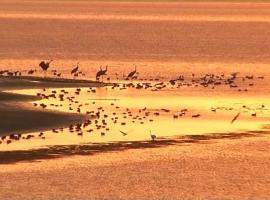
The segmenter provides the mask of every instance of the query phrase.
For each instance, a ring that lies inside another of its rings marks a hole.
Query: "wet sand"
[[[269,136],[255,132],[249,135],[245,134],[221,139],[208,137],[179,141],[170,140],[159,142],[132,143],[124,145],[110,145],[91,148],[86,146],[59,146],[47,151],[47,155],[57,159],[48,159],[41,151],[15,152],[9,152],[1,153],[1,156],[24,155],[26,159],[19,163],[20,159],[11,159],[11,164],[0,164],[0,182],[5,183],[0,186],[0,198],[25,199],[192,199],[196,198],[207,199],[268,199],[270,195],[269,189],[270,185],[269,179],[270,171],[269,167],[270,163]],[[65,149],[74,150],[65,152]]]
[[[56,128],[65,127],[73,123],[77,123],[82,121],[88,118],[84,115],[74,114],[59,112],[51,110],[51,111],[39,109],[35,109],[26,102],[39,100],[41,99],[36,96],[16,94],[1,91],[6,90],[22,89],[31,88],[42,88],[77,87],[93,87],[102,86],[102,83],[98,83],[91,81],[87,81],[56,79],[46,78],[46,79],[35,77],[16,77],[10,78],[4,77],[0,77],[0,127],[0,135],[7,135],[17,133],[27,133],[35,131],[40,131],[47,130],[52,128]]]

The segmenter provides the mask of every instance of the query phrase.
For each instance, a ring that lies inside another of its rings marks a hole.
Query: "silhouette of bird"
[[[157,137],[155,136],[157,135],[152,134],[150,130],[150,136],[153,142]]]
[[[34,70],[30,70],[29,69],[28,74],[32,74],[36,71]]]
[[[132,79],[137,72],[136,69],[137,66],[136,65],[134,71],[130,72],[127,77],[127,79],[131,79],[130,78]]]
[[[71,74],[75,74],[74,75],[79,71],[79,62],[77,62],[77,66],[76,67],[72,69]]]
[[[96,80],[99,80],[100,77],[102,77],[102,83],[103,81],[103,76],[106,75],[107,75],[107,65],[105,70],[102,70],[102,68],[100,65],[100,69],[96,74]]]
[[[39,65],[45,73],[46,73],[46,72],[50,66],[50,63],[54,60],[50,60],[49,62],[42,61]],[[45,74],[44,75],[45,77]]]
[[[232,119],[231,124],[235,122],[238,118],[240,116],[240,112]]]
[[[118,130],[124,135],[122,136],[125,136],[129,133],[125,132],[124,132],[120,130]]]

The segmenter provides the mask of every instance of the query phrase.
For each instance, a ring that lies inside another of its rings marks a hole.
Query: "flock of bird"
[[[67,107],[68,111],[85,114],[89,116],[88,120],[82,123],[74,124],[69,125],[68,130],[71,133],[77,133],[78,136],[82,136],[86,133],[100,133],[101,136],[105,136],[110,130],[109,124],[117,124],[123,127],[131,123],[136,123],[141,124],[154,122],[155,118],[163,114],[171,115],[174,120],[182,117],[189,116],[193,118],[197,118],[201,117],[201,113],[190,113],[189,109],[185,108],[175,111],[163,108],[153,110],[145,107],[137,110],[121,107],[117,105],[115,100],[111,101],[109,111],[105,111],[105,108],[100,106],[94,106],[98,104],[98,100],[89,103],[81,102],[80,95],[83,89],[79,88],[75,89],[74,93],[65,89],[57,90],[48,90],[44,88],[37,96],[41,97],[43,103],[33,103],[33,106],[43,109],[55,107]],[[244,89],[238,86],[239,81],[245,82],[254,80],[255,79],[264,79],[264,76],[252,76],[239,77],[237,72],[227,75],[206,74],[198,77],[193,74],[187,78],[183,75],[180,75],[176,78],[166,81],[161,81],[157,78],[146,81],[147,80],[138,79],[138,73],[136,65],[134,69],[125,78],[125,82],[121,83],[114,83],[109,86],[111,90],[115,90],[134,89],[138,90],[142,89],[154,91],[159,91],[167,89],[174,89],[184,87],[199,87],[215,89],[216,87],[223,86],[227,86],[232,89],[236,88],[240,91],[248,91],[248,87],[254,86],[253,82],[246,83]],[[46,138],[45,133],[41,131],[38,136],[31,134],[26,135],[16,134],[1,137],[0,144],[4,142],[8,144],[15,140],[25,139],[28,140],[35,137]],[[101,66],[96,75],[96,81],[103,81],[103,77],[109,74],[107,65],[103,70]],[[47,61],[42,61],[39,65],[44,72],[44,77],[51,64],[50,63],[54,60]],[[70,72],[74,78],[80,75],[85,75],[80,70],[79,63]],[[11,72],[7,70],[0,71],[0,75],[13,76],[19,76],[21,72]],[[89,87],[91,88],[85,89],[88,94],[96,93],[96,88]],[[231,121],[232,124],[239,118],[241,111],[235,115]],[[63,132],[64,128],[60,128],[50,130],[54,133]],[[150,138],[154,141],[158,137],[150,131]],[[218,108],[211,108],[212,113],[226,108],[216,107]],[[119,132],[124,136],[128,135],[128,132],[119,129]],[[53,71],[60,78],[61,72]],[[35,70],[29,70],[27,74],[33,74]],[[256,113],[254,111],[251,116],[256,117]],[[263,104],[260,109],[266,109]],[[244,110],[248,108],[243,105]],[[87,110],[91,106],[91,111]],[[87,109],[83,107],[87,105]]]
[[[40,67],[44,74],[44,77],[46,77],[49,67],[50,69],[50,64],[54,61],[52,60],[48,60],[50,61],[42,61],[39,63],[39,67]],[[11,77],[16,76],[14,77],[21,76],[22,76],[22,72],[18,71],[2,70],[0,72],[0,76],[4,76],[5,75]],[[107,65],[103,71],[102,66],[99,67],[101,68],[97,71],[96,76],[95,76],[97,81],[100,81],[100,78],[103,83],[103,76],[105,76],[107,75],[108,67]],[[85,76],[85,73],[84,73],[80,70],[79,63],[78,61],[76,67],[72,68],[72,69],[70,72],[71,76],[73,76],[73,78],[77,77],[80,75]],[[126,78],[126,80],[133,79],[135,78],[137,73],[136,69],[136,65],[135,68],[135,70],[131,72],[130,72]],[[31,69],[26,72],[27,75],[33,75],[39,71],[36,69]],[[57,77],[61,77],[62,73],[54,69],[54,70],[51,71],[53,75]]]
[[[156,78],[144,79],[142,78],[138,79],[138,73],[136,65],[133,70],[126,75],[123,74],[123,80],[127,81],[132,80],[141,81],[135,85],[136,89],[149,88],[153,88],[153,90],[160,90],[165,88],[169,86],[174,88],[187,87],[200,87],[198,86],[207,87],[214,89],[217,87],[222,85],[226,85],[239,91],[244,91],[244,92],[248,91],[248,87],[254,86],[253,82],[248,83],[245,88],[240,88],[236,81],[242,80],[243,83],[247,80],[253,81],[251,80],[256,79],[265,79],[261,76],[256,77],[252,75],[248,75],[244,77],[239,77],[238,72],[230,74],[228,77],[224,74],[219,75],[211,74],[207,74],[199,76],[195,76],[193,73],[191,77],[185,77],[184,75],[180,75],[177,77],[166,82],[162,82],[158,77]],[[103,70],[101,65],[99,69],[96,73],[95,77],[97,81],[103,81],[103,77],[108,75],[108,65]],[[78,77],[79,75],[84,76],[87,75],[81,71],[79,65],[79,61],[76,66],[71,69],[70,73],[73,78]],[[46,77],[47,72],[53,60],[45,61],[40,62],[39,66],[44,73],[44,77]],[[0,76],[22,76],[22,72],[18,71],[2,70],[0,72]],[[54,69],[51,71],[53,76],[61,77],[62,73]],[[32,70],[27,71],[27,75],[34,75],[38,70],[30,69]],[[148,82],[141,82],[143,81],[151,81],[156,83],[154,85]],[[117,81],[119,80],[118,73],[115,73]],[[127,87],[129,84],[133,85],[133,82],[126,84]],[[109,76],[107,79],[108,80],[112,79]]]

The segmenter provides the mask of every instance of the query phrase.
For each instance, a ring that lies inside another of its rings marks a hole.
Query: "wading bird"
[[[126,80],[131,79],[133,79],[137,72],[136,69],[137,66],[136,65],[134,71],[130,72],[127,77]]]
[[[50,63],[54,60],[50,60],[49,62],[42,61],[39,65],[42,69],[44,72],[44,78],[46,75],[46,73],[49,67],[50,67]]]
[[[77,66],[76,67],[72,69],[71,74],[72,76],[73,74],[75,79],[75,75],[79,70],[79,62],[77,62]]]
[[[154,140],[155,142],[156,137],[157,139],[156,135],[152,134],[150,130],[150,136],[153,142]]]
[[[99,78],[102,77],[102,83],[103,81],[103,76],[106,75],[107,75],[107,65],[105,70],[102,70],[102,68],[100,65],[100,70],[97,72],[96,77],[96,81],[97,79],[99,82]]]

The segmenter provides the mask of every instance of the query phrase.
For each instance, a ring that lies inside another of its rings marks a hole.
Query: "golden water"
[[[7,145],[1,145],[1,150],[14,149],[19,149],[39,147],[44,147],[48,145],[60,145],[105,142],[132,141],[143,140],[150,140],[150,131],[159,138],[166,137],[172,137],[184,135],[243,132],[261,129],[263,125],[268,123],[270,116],[268,96],[256,96],[252,95],[252,90],[245,92],[232,91],[224,88],[215,90],[202,88],[185,88],[177,89],[173,88],[162,91],[138,90],[130,88],[125,90],[121,90],[118,88],[107,87],[96,89],[96,93],[91,93],[88,88],[82,88],[80,95],[75,95],[76,89],[65,89],[69,93],[65,95],[64,102],[58,99],[44,99],[35,103],[43,103],[48,105],[47,109],[76,113],[80,104],[80,113],[85,114],[86,112],[93,111],[97,112],[100,107],[105,111],[101,111],[99,123],[101,126],[101,120],[105,119],[107,124],[108,132],[104,129],[96,129],[94,121],[96,120],[92,118],[92,124],[82,129],[83,136],[78,136],[76,132],[70,133],[68,126],[58,133],[53,133],[51,130],[45,131],[45,140],[37,136],[40,133],[34,133],[36,137],[29,140],[23,140]],[[61,93],[60,89],[50,89],[45,91],[41,90],[27,90],[13,91],[17,93],[37,95],[36,93],[52,94],[50,93],[55,90],[57,95]],[[230,123],[232,119],[238,112],[242,112],[239,118],[234,124]],[[70,104],[65,98],[75,96],[74,100],[79,102]],[[173,115],[179,115],[183,109],[187,109],[186,114],[175,119]],[[111,118],[116,116],[119,118],[115,124]],[[193,119],[192,115],[200,114],[201,116]],[[127,109],[131,112],[132,116],[128,116]],[[215,112],[211,111],[216,108],[220,108]],[[103,117],[104,114],[108,115],[108,119]],[[93,128],[92,133],[86,131]],[[124,136],[120,131],[128,133]],[[104,136],[100,135],[102,131],[106,134]],[[144,112],[150,112],[147,117]],[[166,113],[163,109],[171,110]],[[256,117],[250,115],[257,113]],[[158,116],[153,113],[159,113]]]
[[[96,94],[86,92],[86,89],[82,89],[81,95],[76,97],[83,105],[80,112],[92,111],[102,106],[109,115],[116,109],[109,104],[114,103],[121,108],[117,110],[118,122],[125,121],[127,125],[113,124],[107,119],[110,130],[102,137],[99,130],[90,133],[86,133],[81,137],[64,129],[63,133],[54,134],[47,130],[45,140],[38,138],[27,141],[14,142],[10,145],[1,145],[1,149],[18,149],[44,146],[48,145],[129,140],[139,140],[150,139],[150,130],[159,137],[181,135],[245,131],[258,129],[269,120],[268,101],[270,89],[268,84],[270,56],[269,52],[270,42],[269,36],[270,4],[246,3],[128,3],[98,3],[87,1],[36,1],[0,0],[0,69],[21,70],[25,76],[30,69],[38,70],[35,75],[43,75],[37,64],[42,60],[54,59],[47,76],[52,76],[51,69],[62,73],[62,77],[70,77],[70,71],[79,60],[81,69],[86,75],[80,78],[93,79],[100,65],[108,65],[108,77],[113,81],[121,79],[134,69],[134,65],[138,66],[139,78],[145,79],[158,78],[162,80],[169,80],[183,74],[190,77],[192,73],[199,75],[209,73],[220,74],[224,73],[239,72],[243,76],[252,74],[266,77],[263,81],[250,81],[256,85],[247,92],[239,92],[225,88],[221,88],[213,90],[202,88],[183,88],[178,90],[174,89],[157,92],[131,89],[118,91],[107,88],[98,88]],[[136,115],[145,107],[151,111],[160,112],[160,116],[151,116],[142,120],[145,124],[141,124],[137,119],[134,124],[130,118],[123,119],[123,111],[128,108]],[[66,102],[58,102],[42,100],[47,104],[63,104],[63,107],[49,107],[47,108],[70,112]],[[242,113],[239,120],[234,124],[230,124],[231,119],[241,110],[242,105],[246,105],[252,109]],[[174,119],[172,114],[178,114],[179,110],[188,108],[186,116]],[[215,112],[210,111],[212,107],[219,107],[232,108],[232,110],[219,110]],[[24,94],[37,94],[36,90],[18,91]],[[200,113],[201,118],[192,118],[191,115]],[[162,112],[162,108],[171,109],[169,113]],[[258,112],[256,118],[251,116],[254,111]],[[260,105],[265,105],[265,109],[259,111]],[[129,132],[125,137],[119,131]],[[75,89],[68,89],[72,94]],[[104,99],[118,99],[113,101]],[[150,123],[149,118],[155,120]]]

